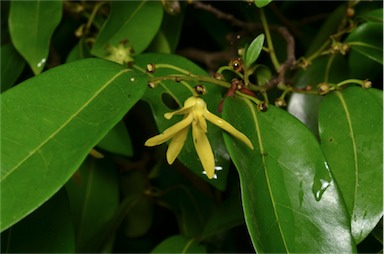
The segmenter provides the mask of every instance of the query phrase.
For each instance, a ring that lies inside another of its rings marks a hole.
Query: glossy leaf
[[[271,2],[273,1],[271,0],[254,0],[255,4],[258,8],[262,8],[266,6]]]
[[[103,58],[107,55],[106,47],[111,46],[116,46],[121,42],[127,39],[129,44],[137,55],[147,48],[157,33],[160,27],[163,15],[163,9],[159,1],[143,1],[115,1],[111,2],[111,12],[109,18],[103,26],[91,50],[91,53],[96,56]]]
[[[77,252],[89,252],[95,241],[100,243],[100,233],[105,227],[116,211],[119,203],[119,194],[117,174],[113,164],[106,159],[96,159],[89,156],[83,163],[79,169],[67,183],[65,186],[67,191],[71,207],[72,220],[75,227],[76,237],[76,248]]]
[[[3,230],[18,221],[31,212],[56,192],[69,178],[80,165],[89,152],[142,96],[146,87],[145,80],[142,76],[117,64],[98,59],[85,59],[54,68],[41,75],[30,79],[7,91],[1,95],[1,126],[2,132],[1,141],[2,147],[1,174],[2,196],[1,214],[2,214],[1,229]]]
[[[75,243],[74,230],[70,218],[70,211],[67,196],[64,190],[61,190],[49,200],[31,214],[2,234],[8,233],[8,238],[6,242],[6,253],[74,253],[75,249]]]
[[[340,55],[333,58],[325,57],[318,58],[305,70],[299,72],[296,78],[295,86],[300,87],[311,86],[315,90],[317,89],[317,85],[322,82],[329,82],[336,83],[349,78],[349,70],[348,65],[344,58]],[[288,103],[288,111],[302,122],[316,135],[318,135],[318,113],[321,101],[322,101],[323,97],[318,95],[314,95],[294,93],[290,97]]]
[[[8,89],[12,87],[22,72],[25,66],[25,62],[18,52],[17,52],[11,44],[7,44],[9,45],[3,45],[1,48],[1,87],[0,85],[1,92],[3,92]]]
[[[175,116],[170,120],[164,119],[164,113],[173,111],[182,105],[186,99],[193,95],[191,90],[197,83],[192,81],[184,82],[165,81],[159,83],[155,89],[148,89],[143,99],[150,104],[156,123],[160,133],[164,130],[182,119],[182,116]],[[192,136],[189,132],[189,136],[178,158],[181,162],[197,175],[214,186],[222,190],[225,189],[227,172],[229,165],[229,158],[221,135],[222,130],[208,122],[208,131],[207,135],[213,150],[216,165],[222,167],[223,170],[217,171],[218,179],[209,180],[206,176],[202,174],[203,170],[199,159],[196,153],[192,140]],[[146,69],[146,65],[150,63],[155,64],[166,64],[176,66],[198,75],[209,75],[193,63],[179,56],[162,54],[151,54],[143,54],[135,58],[136,69],[140,69],[144,73]],[[211,84],[204,83],[208,93],[202,97],[206,102],[210,111],[218,116],[217,107],[221,99],[221,88]],[[181,73],[175,70],[167,68],[157,68],[152,76],[161,76]]]
[[[367,23],[362,24],[352,31],[347,38],[345,42],[351,47],[351,50],[354,50],[360,53],[366,57],[379,63],[383,65],[383,23],[379,24],[370,22],[365,22]]]
[[[13,44],[18,51],[25,59],[29,64],[35,75],[39,74],[43,69],[47,60],[51,36],[61,20],[63,3],[60,1],[50,1],[34,0],[32,1],[12,1],[10,6],[9,29]]]
[[[244,63],[246,67],[250,67],[257,59],[259,56],[263,46],[264,42],[264,38],[265,38],[264,34],[260,34],[252,41],[250,45],[247,49],[245,55],[245,63]]]
[[[123,121],[120,121],[119,123],[115,125],[97,145],[97,147],[109,152],[125,156],[131,156],[133,155],[133,151],[132,142],[127,129]]]
[[[360,243],[372,230],[381,218],[383,210],[383,194],[382,190],[383,186],[382,180],[383,172],[383,134],[382,127],[383,125],[382,94],[381,90],[381,101],[374,95],[369,92],[374,89],[365,90],[359,87],[352,87],[327,95],[321,105],[319,120],[319,129],[322,147],[346,203],[348,210],[351,215],[351,221],[352,233],[356,243]]]
[[[367,21],[373,22],[381,24],[383,24],[383,10],[382,8],[380,9],[376,9],[371,11],[367,13],[362,14],[361,17],[365,19]]]
[[[195,239],[186,237],[182,235],[175,235],[173,236],[168,238],[162,242],[153,249],[151,253],[206,253],[206,247],[203,246],[198,243]]]
[[[342,198],[334,181],[316,138],[309,130],[296,119],[286,112],[271,105],[266,112],[258,112],[256,105],[246,100],[231,98],[227,98],[224,107],[223,116],[236,127],[248,136],[256,149],[252,151],[231,137],[225,134],[225,140],[228,150],[240,176],[243,207],[245,219],[256,252],[299,253],[308,253],[351,252],[355,251],[353,240],[350,234],[349,217]]]

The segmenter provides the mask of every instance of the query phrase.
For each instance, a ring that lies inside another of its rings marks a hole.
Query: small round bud
[[[147,64],[146,67],[148,73],[154,73],[155,71],[155,64]]]
[[[153,82],[148,82],[148,87],[151,88],[156,88],[157,87],[157,83]]]
[[[244,56],[245,51],[244,48],[239,48],[238,51],[238,55],[243,56]]]
[[[368,80],[366,80],[362,83],[362,87],[366,89],[373,87],[372,86],[372,82]]]
[[[220,73],[216,73],[218,72],[214,73],[214,76],[213,77],[218,80],[225,80],[223,75]]]
[[[233,60],[229,63],[229,65],[235,72],[241,72],[243,70],[243,66],[242,62],[240,58],[237,58]]]
[[[266,112],[268,108],[266,104],[264,103],[266,102],[261,102],[258,104],[257,105],[258,110],[262,112]]]
[[[348,7],[346,13],[347,17],[351,18],[352,17],[355,15],[355,10],[353,8],[349,7],[349,9]]]
[[[200,95],[205,95],[207,92],[206,88],[202,85],[200,84],[196,85],[194,88],[196,93]]]
[[[75,32],[75,36],[78,38],[82,37],[84,34],[85,24],[82,24],[81,26],[77,28]]]
[[[330,90],[330,85],[328,83],[322,82],[324,83],[320,83],[317,87],[318,87],[318,91],[319,91],[321,95],[329,93],[331,89]]]
[[[287,105],[286,101],[282,98],[279,98],[275,100],[275,105],[278,107],[286,107]]]

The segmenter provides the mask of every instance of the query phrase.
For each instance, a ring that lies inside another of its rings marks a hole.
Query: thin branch
[[[273,87],[280,83],[285,81],[285,74],[287,70],[291,69],[294,65],[296,60],[295,55],[295,42],[294,38],[287,28],[283,26],[273,25],[269,25],[269,30],[276,32],[282,36],[286,42],[287,46],[286,50],[287,55],[286,59],[283,64],[280,65],[278,72],[278,76],[270,81],[268,85],[269,88]],[[192,1],[191,3],[195,8],[200,9],[213,14],[219,19],[223,19],[229,21],[233,25],[241,28],[249,32],[253,32],[256,30],[262,30],[263,28],[262,24],[258,23],[250,22],[246,22],[238,19],[234,16],[217,9],[211,5],[198,1]]]

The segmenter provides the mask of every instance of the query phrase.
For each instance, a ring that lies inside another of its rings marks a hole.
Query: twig
[[[285,74],[288,69],[292,68],[296,60],[295,55],[295,42],[294,38],[291,34],[286,27],[282,26],[274,25],[269,25],[269,30],[276,32],[282,36],[286,42],[287,46],[287,57],[283,64],[280,65],[278,72],[278,76],[270,81],[268,85],[269,88],[276,86],[279,83],[284,82],[285,78]],[[192,4],[195,8],[203,10],[213,14],[219,19],[223,19],[229,21],[232,25],[240,27],[245,30],[249,32],[253,32],[256,30],[262,30],[263,28],[262,24],[258,23],[250,22],[246,22],[238,19],[234,16],[221,11],[217,9],[211,5],[198,1],[192,1],[191,5]]]

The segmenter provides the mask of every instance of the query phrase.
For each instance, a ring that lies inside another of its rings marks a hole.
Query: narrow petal
[[[164,117],[169,120],[170,119],[175,115],[181,114],[185,114],[189,113],[192,109],[193,106],[189,107],[183,107],[178,110],[171,112],[166,113],[165,112]]]
[[[173,115],[178,114],[184,114],[189,113],[196,104],[197,98],[195,97],[190,97],[184,102],[184,106],[181,108],[175,111],[163,114],[166,119],[169,119],[173,117]]]
[[[189,126],[187,126],[176,134],[172,139],[168,147],[166,155],[167,161],[170,166],[175,160],[178,156],[181,151],[186,139],[188,135],[189,130]]]
[[[201,129],[199,126],[194,124],[193,126],[192,124],[192,132],[194,143],[195,148],[204,169],[208,178],[211,179],[214,177],[215,173],[214,166],[215,168],[214,158],[212,150],[208,139],[206,135]]]
[[[149,147],[158,145],[163,143],[167,141],[173,137],[179,132],[192,123],[193,119],[193,115],[192,114],[188,114],[183,120],[175,124],[168,128],[162,133],[149,139],[145,142],[145,146],[149,146]]]
[[[207,110],[205,110],[204,115],[205,118],[212,123],[223,129],[244,143],[251,149],[253,150],[254,148],[251,142],[244,134],[240,132],[229,123],[223,119],[213,114]]]

